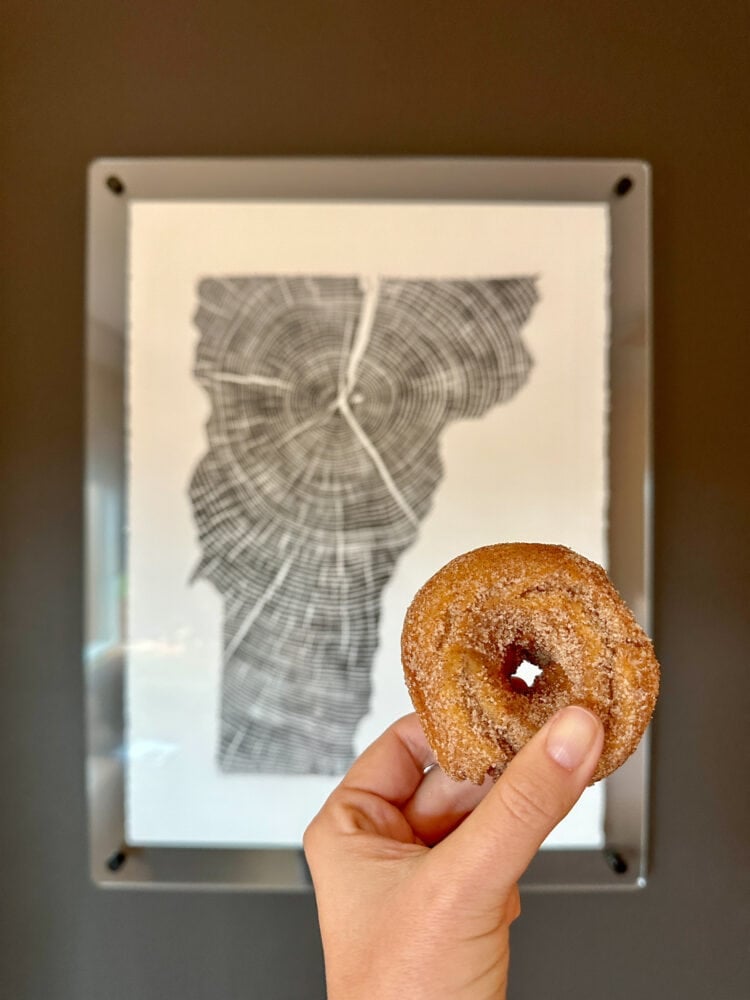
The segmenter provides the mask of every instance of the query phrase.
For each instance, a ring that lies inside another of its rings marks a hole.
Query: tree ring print
[[[526,382],[533,363],[520,334],[538,297],[534,279],[412,280],[367,275],[207,277],[199,282],[195,323],[199,332],[194,375],[211,400],[206,449],[188,487],[202,555],[194,575],[211,581],[223,600],[223,658],[219,766],[226,772],[342,774],[353,760],[353,732],[369,707],[371,670],[378,640],[381,594],[401,553],[414,542],[442,475],[440,435],[447,422],[482,416],[491,407],[509,400]]]

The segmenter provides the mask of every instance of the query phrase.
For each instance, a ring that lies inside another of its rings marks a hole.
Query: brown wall
[[[0,669],[2,728],[0,996],[18,1000],[235,1000],[306,1000],[324,995],[313,901],[304,897],[103,892],[88,884],[82,759],[81,614],[82,337],[85,167],[92,157],[123,155],[412,154],[640,157],[653,164],[655,209],[656,640],[665,672],[655,734],[652,879],[642,894],[528,896],[514,936],[512,998],[662,998],[740,1000],[747,992],[748,873],[747,722],[740,689],[747,691],[748,419],[744,398],[748,369],[748,10],[745,2],[598,2],[390,0],[182,0],[5,0],[2,37],[2,294],[0,298]]]

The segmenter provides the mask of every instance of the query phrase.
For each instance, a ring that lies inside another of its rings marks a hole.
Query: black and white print
[[[127,842],[149,845],[299,847],[304,830],[352,759],[411,707],[400,667],[399,642],[404,613],[417,588],[456,553],[501,540],[559,542],[606,563],[609,264],[608,206],[594,204],[133,199],[129,207],[126,396],[125,578],[116,582],[124,589],[126,813]],[[600,845],[602,792],[596,785],[555,833],[557,846]]]
[[[448,422],[481,417],[491,408],[509,401],[526,383],[533,364],[522,333],[538,297],[535,277],[421,280],[376,275],[326,276],[312,275],[205,276],[199,283],[195,324],[200,331],[193,374],[210,398],[206,448],[188,487],[202,557],[193,575],[208,580],[222,597],[223,657],[218,761],[223,772],[336,775],[345,771],[354,756],[353,731],[368,710],[383,591],[402,552],[414,542],[441,479],[441,435]]]

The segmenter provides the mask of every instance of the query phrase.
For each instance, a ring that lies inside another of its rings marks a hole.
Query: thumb
[[[514,758],[491,791],[456,831],[433,849],[432,856],[461,883],[461,887],[477,905],[492,907],[500,903],[526,869],[544,839],[573,806],[590,780],[602,750],[604,734],[600,720],[586,709],[571,705],[555,714],[535,735]]]

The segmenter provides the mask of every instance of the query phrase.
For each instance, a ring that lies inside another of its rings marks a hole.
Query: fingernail
[[[573,705],[558,713],[548,733],[546,743],[546,751],[551,758],[568,771],[574,771],[586,758],[597,737],[599,727],[596,718],[586,710]]]

